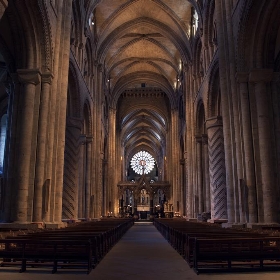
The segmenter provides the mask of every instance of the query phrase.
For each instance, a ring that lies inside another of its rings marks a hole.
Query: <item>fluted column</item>
[[[40,81],[41,77],[40,72],[36,69],[19,69],[18,72],[18,78],[21,85],[21,109],[19,112],[20,116],[19,117],[20,122],[19,127],[19,131],[20,141],[18,141],[17,160],[17,167],[15,173],[16,197],[15,205],[14,220],[18,222],[26,222],[28,209],[31,205],[28,205],[28,195],[32,184],[30,181],[30,165],[32,153],[32,145],[34,145],[33,130],[33,121],[35,101],[36,86]]]
[[[233,116],[231,92],[230,80],[231,80],[229,67],[235,62],[231,60],[232,55],[229,49],[227,25],[229,24],[226,12],[227,7],[226,2],[229,1],[219,0],[215,0],[215,13],[217,25],[217,40],[219,56],[219,72],[221,104],[223,124],[224,149],[226,174],[227,212],[228,223],[234,223],[236,216],[235,202],[236,194],[235,195],[237,181],[235,176],[235,165],[234,167],[235,159],[235,146],[233,142],[234,138],[233,121],[234,121]]]
[[[208,143],[209,151],[209,165],[210,177],[211,199],[211,220],[227,219],[227,200],[226,179],[225,158],[222,119],[221,117],[215,117],[207,120]]]
[[[252,130],[251,119],[250,104],[248,88],[248,73],[238,73],[236,76],[239,86],[240,104],[242,128],[243,144],[245,175],[245,186],[248,191],[248,197],[244,196],[247,192],[246,190],[240,190],[243,194],[244,197],[242,207],[246,214],[247,222],[252,223],[256,223],[258,220],[257,201],[256,184],[255,177],[254,160],[253,147]]]
[[[197,136],[195,137],[196,141],[196,149],[197,167],[197,187],[198,203],[197,207],[198,211],[198,214],[201,214],[203,211],[203,203],[204,197],[203,193],[202,174],[202,140],[201,136]]]
[[[171,112],[171,133],[171,155],[170,153],[172,160],[172,170],[169,171],[173,172],[170,175],[172,179],[172,184],[173,193],[172,195],[173,199],[173,203],[174,207],[176,205],[176,211],[181,211],[182,204],[181,199],[181,193],[179,187],[179,165],[180,161],[179,152],[179,148],[178,143],[179,145],[178,132],[178,110],[174,108]],[[178,203],[179,205],[179,209],[177,209],[177,208]]]
[[[12,78],[6,87],[7,92],[9,95],[8,107],[7,112],[8,117],[7,120],[7,132],[6,143],[9,143],[9,145],[5,145],[4,158],[5,158],[4,165],[4,182],[2,190],[4,190],[5,194],[2,201],[2,205],[3,217],[1,214],[1,220],[7,222],[11,221],[11,210],[13,205],[13,201],[11,199],[14,189],[14,168],[16,160],[15,156],[16,152],[15,150],[16,142],[16,125],[14,125],[17,120],[18,107],[19,105],[20,87],[18,83],[18,79],[16,74],[11,74]]]
[[[203,153],[203,157],[204,175],[204,188],[205,206],[205,210],[206,212],[210,212],[211,210],[211,203],[210,186],[210,182],[209,165],[209,161],[208,142],[208,136],[205,134],[202,135]]]
[[[271,103],[271,98],[270,93],[267,88],[267,83],[271,81],[273,76],[273,71],[269,69],[261,69],[263,70],[256,69],[251,72],[249,77],[250,81],[254,84],[254,93],[256,105],[257,113],[258,138],[259,144],[260,167],[261,171],[262,190],[263,194],[264,218],[264,222],[270,223],[277,222],[276,203],[274,170],[272,145],[273,141],[272,142],[271,121],[270,113]]]
[[[192,148],[193,133],[192,128],[193,130],[193,108],[192,95],[194,91],[194,83],[191,72],[190,74],[189,72],[188,76],[188,81],[189,83],[185,86],[190,89],[186,92],[186,123],[188,124],[186,128],[186,151],[187,165],[186,163],[187,169],[187,218],[193,218],[194,216],[194,194],[193,185],[194,187],[193,180],[193,169],[194,171],[193,164],[193,146]],[[191,71],[192,67],[189,67],[190,72]]]
[[[117,185],[115,183],[115,177],[116,175],[115,170],[116,148],[116,144],[115,146],[116,140],[116,110],[110,107],[109,112],[109,126],[110,130],[109,137],[109,141],[108,162],[108,166],[109,170],[108,174],[109,176],[107,194],[105,195],[108,199],[108,202],[114,203],[111,207],[110,211],[114,211],[114,215],[118,213],[118,204],[116,203],[117,199],[118,201],[117,192],[114,190],[117,189]],[[107,206],[108,208],[110,206],[108,204]],[[109,211],[109,208],[108,209],[107,211]]]
[[[50,87],[53,77],[51,73],[44,73],[42,76],[42,89],[41,94],[39,119],[38,130],[38,142],[36,162],[36,169],[34,187],[34,194],[33,217],[33,222],[42,222],[42,212],[48,210],[42,208],[48,204],[43,201],[48,202],[49,196],[49,183],[48,179],[51,179],[45,177],[46,169],[45,171],[46,163],[46,153],[47,131],[48,124],[49,106]]]
[[[275,139],[280,139],[280,89],[280,72],[274,72],[274,75],[271,87],[272,87],[272,93],[274,112],[275,132]],[[277,150],[276,155],[277,161],[277,165],[275,166],[277,170],[280,170],[280,141],[277,141],[275,146]],[[277,176],[277,181],[276,183],[279,187],[280,183],[280,175],[279,172]],[[280,190],[278,187],[278,196],[280,199]],[[278,213],[280,213],[280,204],[278,204]]]
[[[86,214],[86,218],[93,218],[92,214],[94,213],[93,208],[91,204],[91,201],[93,190],[91,190],[91,173],[92,153],[92,137],[88,136],[86,138],[86,165],[85,184],[86,195],[85,202],[86,206],[85,209]]]
[[[79,162],[79,167],[78,165],[79,171],[79,177],[78,196],[78,218],[84,218],[85,216],[85,180],[86,174],[85,176],[86,164],[86,135],[81,133],[79,141],[80,145]]]

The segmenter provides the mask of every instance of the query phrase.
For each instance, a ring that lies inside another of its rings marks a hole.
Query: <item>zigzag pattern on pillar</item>
[[[79,149],[78,140],[72,132],[67,129],[66,132],[66,143],[64,165],[64,181],[63,188],[62,211],[62,219],[68,219],[75,218],[77,208],[76,210],[77,189],[78,183],[77,185],[78,175],[78,163],[77,159],[79,158]]]
[[[208,134],[209,161],[210,184],[211,192],[211,220],[220,219],[227,219],[227,205],[226,182],[225,157],[224,148],[223,130],[221,126],[215,126],[208,129],[209,136]]]

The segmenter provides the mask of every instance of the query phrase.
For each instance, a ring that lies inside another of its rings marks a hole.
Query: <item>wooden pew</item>
[[[25,272],[27,264],[31,265],[50,266],[52,267],[52,273],[56,272],[59,265],[63,266],[85,268],[88,274],[92,269],[92,245],[90,241],[82,240],[48,240],[26,239],[21,239],[17,238],[15,239],[6,239],[0,240],[1,247],[0,252],[0,258],[4,258],[1,266],[8,265],[15,265],[19,264],[20,268],[19,272]],[[4,261],[8,259],[11,261]]]
[[[198,275],[201,272],[243,271],[266,270],[280,270],[280,237],[265,237],[263,238],[244,238],[206,239],[196,238],[193,256],[194,256],[194,264],[193,268]]]
[[[8,265],[13,266],[20,263],[21,267],[21,271],[25,271],[27,265],[38,266],[40,265],[45,266],[50,265],[50,261],[47,261],[48,257],[55,252],[59,253],[60,258],[51,262],[53,267],[53,274],[57,269],[58,265],[65,267],[68,266],[74,268],[78,263],[75,258],[77,257],[81,262],[80,266],[85,266],[85,262],[87,265],[87,273],[95,266],[110,249],[133,224],[135,220],[131,219],[111,219],[110,221],[86,222],[61,229],[56,229],[48,230],[9,237],[0,241],[1,247],[0,258],[4,258],[6,261],[2,262],[2,265]],[[89,253],[82,250],[77,246],[75,246],[75,242],[83,244],[90,244],[90,264],[89,261]],[[61,245],[68,246],[68,250],[57,250],[63,247]],[[55,249],[52,244],[58,244]],[[31,248],[32,246],[33,250],[26,250],[26,248]],[[24,247],[24,257],[22,257],[23,251],[22,251]],[[14,247],[18,248],[18,250],[12,249]],[[13,261],[17,259],[17,263]],[[3,250],[3,244],[5,245]]]

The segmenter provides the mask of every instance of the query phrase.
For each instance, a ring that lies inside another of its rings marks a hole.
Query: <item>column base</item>
[[[223,223],[222,226],[224,228],[230,228],[237,229],[246,228],[246,224],[244,223]]]
[[[10,229],[19,230],[36,229],[40,229],[44,228],[44,224],[40,222],[38,223],[27,223],[17,222],[13,222],[11,223],[0,223],[0,232],[2,228],[3,229]]]
[[[220,224],[220,225],[228,222],[228,220],[226,219],[208,219],[207,222],[209,223]]]
[[[56,229],[63,228],[67,227],[67,223],[63,222],[45,222],[47,223],[43,223],[45,224],[45,228],[48,229]]]
[[[259,229],[264,228],[264,227],[268,229],[279,228],[280,226],[280,224],[278,223],[247,223],[247,228],[255,229]]]
[[[192,222],[197,222],[197,218],[188,218],[185,220]]]

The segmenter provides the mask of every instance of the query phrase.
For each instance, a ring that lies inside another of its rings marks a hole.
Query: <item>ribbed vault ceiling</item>
[[[93,13],[93,17],[97,40],[97,60],[104,65],[107,77],[107,82],[110,89],[111,106],[115,106],[117,110],[118,122],[121,141],[124,149],[126,158],[130,160],[134,153],[142,149],[148,151],[159,161],[164,155],[166,148],[166,138],[170,117],[170,109],[177,105],[177,96],[178,79],[183,65],[187,64],[191,59],[190,47],[188,38],[191,26],[192,6],[191,1],[195,5],[195,0],[103,0],[98,3]],[[158,96],[158,102],[151,102],[151,96]]]

